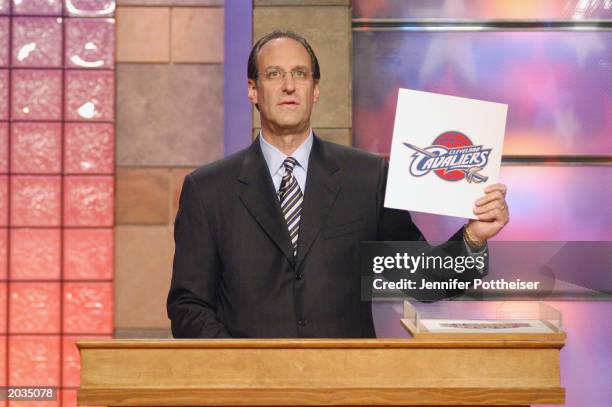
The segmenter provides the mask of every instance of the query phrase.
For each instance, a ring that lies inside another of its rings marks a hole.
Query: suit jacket
[[[175,225],[175,252],[172,281],[167,304],[173,335],[180,338],[235,337],[375,337],[370,301],[361,301],[361,281],[358,260],[359,242],[370,240],[424,240],[421,233],[412,221],[408,212],[383,208],[387,164],[381,157],[323,141],[315,136],[309,160],[297,252],[295,257],[277,196],[258,139],[246,150],[194,171],[185,178]],[[464,250],[461,230],[450,239],[458,251]]]

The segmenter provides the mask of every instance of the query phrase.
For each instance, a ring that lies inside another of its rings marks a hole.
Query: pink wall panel
[[[77,336],[64,336],[62,339],[62,382],[64,387],[78,387],[80,384],[80,359],[78,349],[76,346],[76,340],[85,338]]]
[[[98,123],[67,123],[64,130],[65,134],[65,143],[64,147],[65,161],[65,172],[68,174],[82,174],[87,173],[108,174],[112,174],[114,170],[114,128],[112,124]]]
[[[65,177],[64,188],[64,223],[68,226],[104,226],[109,227],[113,226],[113,206],[114,184],[112,176],[69,176]]]
[[[72,407],[77,405],[77,391],[75,390],[63,390],[62,393],[62,407]]]
[[[66,10],[69,15],[74,16],[103,17],[113,15],[115,8],[115,0],[66,0]]]
[[[10,236],[11,241],[10,274],[12,280],[60,280],[61,234],[60,229],[19,229],[11,229]]]
[[[60,400],[58,395],[58,399],[53,401],[39,401],[36,403],[36,407],[60,407],[61,405]],[[11,401],[8,405],[8,407],[32,407],[32,403],[27,401]],[[72,407],[76,406],[76,404],[73,404]]]
[[[6,282],[0,282],[0,335],[5,335],[7,331],[7,316],[8,286]]]
[[[0,228],[0,280],[6,280],[8,276],[8,229],[4,228]],[[5,312],[3,315],[0,310],[0,325],[7,323],[4,318],[6,317]],[[0,334],[5,331],[0,329]]]
[[[9,144],[8,123],[0,122],[0,174],[8,172],[8,146]]]
[[[10,217],[12,226],[60,226],[60,201],[61,177],[57,176],[11,176],[11,212]]]
[[[8,203],[9,199],[8,194],[8,177],[6,176],[0,175],[0,227],[8,225]]]
[[[14,335],[9,337],[9,385],[15,386],[30,383],[40,386],[58,386],[60,383],[60,335],[46,336],[28,336]]]
[[[107,71],[66,71],[66,90],[65,94],[66,102],[65,119],[73,121],[112,121],[114,118],[114,73]]]
[[[64,265],[63,267],[65,280],[110,280],[113,276],[113,229],[66,229],[64,232]]]
[[[113,328],[113,292],[112,283],[78,283],[66,282],[64,285],[64,309],[63,330],[65,333],[112,334]]]
[[[13,123],[11,130],[11,172],[28,174],[45,173],[49,174],[54,173],[59,174],[61,170],[61,135],[62,131],[61,127],[61,123]]]
[[[61,120],[61,116],[62,74],[61,70],[22,70],[14,69],[12,73],[12,118],[19,120]]]
[[[0,69],[0,120],[7,120],[9,115],[8,116],[9,96],[9,74],[8,70],[4,69]]]
[[[0,66],[4,67],[8,66],[9,58],[9,19],[6,17],[0,17]]]
[[[69,226],[113,226],[113,197],[114,187],[112,177],[104,177],[102,176],[90,177],[71,176],[65,178],[64,215],[65,224]]]
[[[12,63],[14,67],[61,67],[62,63],[62,19],[55,17],[42,18],[38,17],[16,17],[12,19],[13,25],[12,54]]]
[[[6,361],[7,353],[7,344],[8,340],[6,335],[0,335],[0,386],[7,386],[7,359]]]
[[[60,331],[60,283],[29,283],[11,282],[9,289],[9,305],[10,309],[9,322],[9,332],[12,334],[27,334],[31,333],[42,334],[58,334]]]
[[[58,386],[58,400],[49,402],[0,402],[0,406],[76,406],[75,387],[79,385],[79,361],[75,341],[83,337],[110,338],[113,332],[114,174],[114,52],[115,45],[114,0],[13,0],[12,12],[9,6],[11,0],[0,0],[0,385]]]
[[[61,15],[62,9],[62,0],[13,0],[13,13],[22,15],[26,14],[41,15],[52,15],[57,16]]]
[[[65,53],[66,65],[73,68],[79,68],[114,69],[114,47],[115,43],[114,30],[114,19],[85,19],[75,18],[69,19],[66,23],[66,48]]]

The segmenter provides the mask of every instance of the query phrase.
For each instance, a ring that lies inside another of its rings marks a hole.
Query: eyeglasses
[[[270,68],[266,70],[261,76],[264,80],[276,83],[280,82],[285,79],[286,76],[289,72],[295,82],[302,83],[309,81],[312,77],[312,73],[308,70],[303,68],[296,68],[288,72],[283,70],[279,68]]]

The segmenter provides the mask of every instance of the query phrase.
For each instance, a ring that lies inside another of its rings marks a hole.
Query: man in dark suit
[[[185,338],[230,337],[375,337],[370,302],[361,300],[361,283],[358,261],[359,242],[371,240],[425,240],[407,212],[383,208],[387,164],[381,157],[320,140],[311,130],[310,119],[313,106],[319,98],[319,66],[313,50],[301,36],[289,32],[274,32],[259,40],[250,53],[248,71],[248,97],[260,112],[262,131],[250,148],[197,170],[185,178],[175,225],[175,252],[172,281],[167,303],[174,337]],[[484,250],[486,240],[497,233],[509,221],[505,197],[505,186],[498,184],[487,188],[474,209],[480,220],[470,222],[453,236],[447,245],[456,253],[467,254]]]

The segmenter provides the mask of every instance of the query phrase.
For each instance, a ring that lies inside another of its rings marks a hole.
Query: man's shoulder
[[[212,183],[223,183],[232,178],[235,179],[238,175],[248,148],[228,156],[205,165],[201,166],[190,173],[186,175],[198,184],[205,182],[209,184]]]
[[[326,148],[329,153],[338,163],[341,167],[348,165],[352,167],[361,168],[369,172],[373,168],[380,168],[384,160],[381,156],[353,147],[342,145],[327,141],[321,140],[322,145]]]

